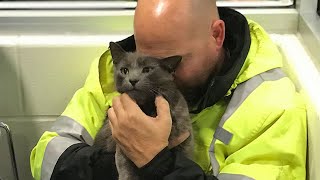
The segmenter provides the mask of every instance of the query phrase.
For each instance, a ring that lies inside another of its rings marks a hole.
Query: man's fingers
[[[123,114],[124,114],[123,104],[122,106],[122,104],[119,96],[117,96],[113,98],[112,103],[112,107],[114,111],[116,116],[118,117]]]
[[[123,106],[126,111],[134,110],[134,111],[138,109],[140,110],[139,106],[138,106],[134,100],[130,98],[128,94],[125,93],[121,95],[121,102]]]
[[[117,125],[118,121],[117,123],[117,118],[115,113],[114,108],[109,108],[108,111],[108,117],[110,126],[112,131],[113,131],[113,126]]]
[[[157,111],[157,115],[161,120],[162,118],[163,117],[171,117],[170,113],[170,109],[169,104],[162,96],[157,96],[159,97],[156,97],[155,103]]]
[[[110,120],[108,122],[111,130],[111,134],[113,134],[113,126]]]

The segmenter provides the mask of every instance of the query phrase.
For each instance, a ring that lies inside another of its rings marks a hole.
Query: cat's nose
[[[135,86],[135,84],[139,81],[137,80],[129,80],[129,82],[133,85],[131,86]]]

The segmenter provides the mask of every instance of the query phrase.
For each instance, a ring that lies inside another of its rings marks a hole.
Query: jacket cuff
[[[93,180],[98,179],[103,179],[107,177],[107,179],[118,179],[118,173],[115,162],[115,153],[111,153],[106,152],[101,149],[97,149],[95,154],[91,157],[91,165],[93,173]]]
[[[174,153],[170,151],[168,147],[166,147],[160,152],[148,163],[139,169],[138,172],[141,178],[144,179],[161,179],[166,175],[170,173],[170,172],[173,168],[174,164]]]
[[[90,146],[84,143],[78,143],[80,144],[75,144],[69,147],[60,157],[52,173],[51,180],[75,180],[73,179],[82,180],[91,180],[108,178],[109,179],[117,179],[118,175],[117,170],[115,164],[115,153],[106,153],[102,151],[102,149]]]

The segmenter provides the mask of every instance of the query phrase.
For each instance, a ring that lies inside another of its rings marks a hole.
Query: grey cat
[[[125,52],[118,44],[111,42],[110,47],[111,54],[113,59],[115,83],[117,91],[121,93],[126,93],[133,99],[134,99],[144,113],[150,116],[156,117],[155,97],[161,95],[168,101],[172,118],[172,127],[169,142],[176,138],[184,132],[189,131],[191,135],[184,142],[174,148],[175,151],[179,151],[183,153],[188,157],[191,158],[193,146],[193,140],[191,123],[187,104],[183,96],[176,86],[173,80],[173,72],[181,60],[181,56],[174,56],[162,59],[152,57],[144,56],[136,52]],[[120,180],[133,180],[140,179],[136,172],[137,168],[123,153],[120,149],[116,147],[116,144],[112,137],[108,119],[106,119],[104,124],[98,133],[95,139],[94,145],[102,148],[107,152],[116,152],[115,159]]]

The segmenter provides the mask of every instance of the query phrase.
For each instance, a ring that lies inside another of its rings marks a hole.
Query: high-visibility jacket
[[[247,20],[239,13],[230,9],[219,8],[220,18],[226,22],[226,41],[224,46],[230,50],[232,63],[228,71],[220,76],[214,77],[216,81],[207,88],[209,95],[206,102],[199,112],[191,115],[195,141],[193,162],[186,161],[187,168],[181,163],[168,173],[163,175],[164,179],[178,179],[185,173],[196,179],[207,179],[211,176],[220,179],[245,180],[249,179],[268,180],[281,180],[306,179],[306,108],[302,97],[296,90],[294,85],[288,77],[281,71],[282,63],[282,57],[275,45],[261,26],[251,20]],[[54,170],[58,169],[57,162],[64,163],[63,158],[68,157],[68,153],[75,153],[71,147],[77,144],[83,144],[92,145],[95,137],[105,118],[107,108],[112,106],[112,98],[118,94],[114,89],[113,68],[110,51],[106,50],[104,54],[93,62],[89,74],[83,87],[77,91],[63,113],[57,120],[51,130],[47,131],[43,134],[31,153],[30,160],[32,174],[35,179],[50,179]],[[119,43],[126,50],[135,50],[134,41],[132,37]],[[189,166],[197,166],[202,168],[190,170]],[[176,156],[176,161],[181,157]]]

